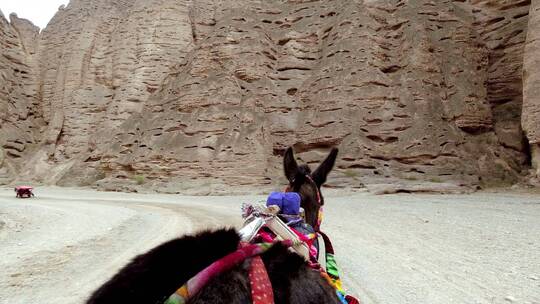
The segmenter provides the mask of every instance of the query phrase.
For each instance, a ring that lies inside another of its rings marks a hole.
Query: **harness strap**
[[[342,284],[340,278],[338,269],[337,264],[334,257],[334,250],[331,242],[328,236],[323,232],[319,231],[320,236],[323,238],[326,252],[326,272],[330,278],[333,286],[339,291],[343,291]]]
[[[274,299],[272,286],[267,272],[264,264],[260,256],[256,256],[252,258],[250,267],[249,276],[251,288],[252,302],[254,304],[274,304]]]
[[[252,257],[257,256],[265,252],[272,247],[276,243],[259,243],[246,245],[214,262],[190,279],[170,296],[163,304],[184,304],[190,298],[202,289],[207,283],[220,274],[225,272],[240,264],[245,260]],[[281,243],[288,247],[292,246],[293,242],[289,240],[281,241]]]
[[[318,234],[319,233],[323,239],[326,252],[326,272],[322,272],[322,274],[335,289],[338,296],[343,303],[352,304],[359,304],[360,302],[354,297],[350,295],[347,295],[343,289],[341,280],[339,274],[338,267],[334,257],[334,249],[331,242],[329,237],[323,232],[319,230]]]

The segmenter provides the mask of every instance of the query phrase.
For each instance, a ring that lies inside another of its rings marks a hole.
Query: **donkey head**
[[[292,148],[290,146],[286,151],[284,157],[284,169],[285,175],[289,182],[289,191],[298,192],[301,197],[301,206],[305,211],[306,222],[318,231],[318,222],[319,210],[324,203],[324,199],[320,192],[320,188],[326,181],[327,176],[334,166],[338,150],[334,147],[327,157],[313,173],[308,165],[298,165],[294,157]]]

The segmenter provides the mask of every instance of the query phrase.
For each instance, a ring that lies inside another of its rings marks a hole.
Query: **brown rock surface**
[[[522,153],[526,151],[526,145],[520,123],[523,100],[522,72],[525,40],[526,40],[529,5],[531,1],[527,0],[507,0],[503,1],[497,0],[471,0],[463,4],[474,16],[476,20],[474,25],[489,53],[488,58],[488,73],[486,85],[488,99],[493,115],[494,128],[500,143],[512,153],[512,150]],[[516,152],[515,156],[520,155]]]
[[[393,184],[409,192],[423,187],[418,182],[429,181],[429,192],[441,185],[441,189],[518,181],[527,164],[528,152],[520,122],[522,118],[529,140],[534,143],[527,126],[539,121],[534,98],[522,93],[522,68],[527,28],[536,25],[534,17],[528,20],[528,1],[425,1],[212,1],[154,1],[72,0],[66,8],[62,8],[40,35],[20,19],[0,23],[0,42],[11,47],[0,52],[11,67],[1,75],[11,95],[0,92],[0,107],[7,108],[0,131],[0,141],[5,152],[4,170],[8,176],[66,185],[96,184],[109,189],[145,187],[184,192],[197,187],[211,192],[230,191],[232,187],[282,184],[279,155],[291,144],[306,163],[318,161],[330,146],[342,148],[332,186],[360,187],[364,184]],[[529,34],[525,66],[533,66],[537,59],[534,34]],[[13,72],[17,63],[24,63],[29,78],[22,81]],[[534,107],[521,116],[522,103]],[[539,81],[527,73],[523,83]],[[12,95],[26,97],[14,101]]]
[[[523,76],[524,86],[523,94],[524,98],[522,122],[523,122],[523,128],[526,134],[530,144],[532,163],[536,177],[540,178],[540,2],[534,1],[530,8],[529,30],[527,36],[527,43],[525,47],[524,68]]]
[[[0,11],[0,138],[0,175],[0,182],[10,181],[21,165],[20,159],[27,153],[29,146],[39,141],[40,127],[44,125],[40,121],[38,90],[38,78],[36,61],[37,41],[39,29],[26,20],[20,19],[13,13],[10,17],[9,23]]]

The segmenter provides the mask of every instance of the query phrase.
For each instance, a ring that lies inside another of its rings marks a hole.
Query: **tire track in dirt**
[[[48,299],[47,303],[80,303],[93,290],[136,255],[162,242],[192,230],[191,220],[177,212],[166,208],[145,204],[116,201],[86,201],[82,199],[58,199],[20,200],[14,205],[1,199],[3,214],[12,214],[13,221],[19,223],[18,228],[12,231],[2,231],[3,239],[16,240],[0,248],[0,256],[11,257],[0,262],[3,271],[0,275],[0,299],[10,298],[9,304],[30,302],[37,298]],[[27,207],[40,210],[40,219],[35,222],[25,220],[24,212]],[[53,240],[59,235],[65,234],[69,237],[46,244],[42,242],[37,242],[34,233],[40,233],[39,238]],[[64,218],[60,225],[55,225],[46,219],[50,215],[57,219]],[[62,291],[61,294],[50,294],[51,290]],[[35,286],[49,286],[43,289],[35,289]],[[102,219],[107,216],[112,217],[109,221]],[[75,235],[78,231],[83,232],[80,237]],[[94,221],[98,227],[93,227]],[[49,229],[46,225],[52,225]]]

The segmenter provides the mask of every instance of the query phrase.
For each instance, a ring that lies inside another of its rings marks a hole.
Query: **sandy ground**
[[[478,193],[470,195],[412,195],[408,194],[376,196],[365,193],[338,195],[326,195],[325,219],[322,226],[333,240],[347,291],[360,297],[363,303],[540,303],[540,196],[531,194]],[[38,188],[34,199],[15,199],[12,189],[0,188],[0,303],[82,303],[91,292],[135,255],[176,236],[209,227],[237,226],[241,223],[239,213],[241,203],[260,201],[262,196],[212,197],[190,197],[174,195],[108,193],[87,190],[55,188]]]

